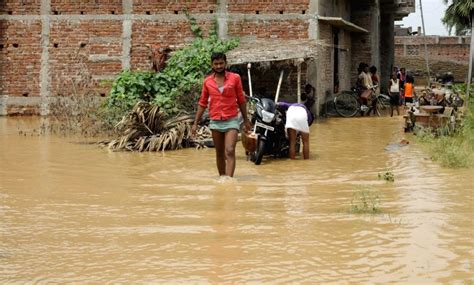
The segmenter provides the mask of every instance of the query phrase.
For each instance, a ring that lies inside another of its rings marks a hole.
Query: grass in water
[[[354,193],[350,204],[349,213],[354,214],[375,214],[380,213],[380,196],[376,191],[372,191],[367,188],[364,188]]]
[[[387,171],[383,173],[379,173],[378,176],[379,179],[382,179],[388,182],[393,182],[395,181],[395,177],[392,171]]]
[[[474,98],[471,98],[471,101],[469,105],[469,110],[466,110],[462,124],[455,132],[447,132],[441,128],[437,133],[430,132],[432,131],[428,129],[419,129],[416,131],[417,139],[420,142],[426,147],[433,160],[439,163],[442,167],[457,168],[466,168],[472,166],[474,163],[474,119],[473,115],[474,111]]]

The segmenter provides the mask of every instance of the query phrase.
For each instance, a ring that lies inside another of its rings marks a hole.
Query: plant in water
[[[370,190],[366,187],[364,187],[353,194],[350,206],[349,212],[355,214],[373,214],[380,213],[380,198],[378,193]]]
[[[382,179],[389,182],[394,182],[395,178],[394,173],[390,171],[387,171],[383,173],[379,173],[378,176],[379,179]]]

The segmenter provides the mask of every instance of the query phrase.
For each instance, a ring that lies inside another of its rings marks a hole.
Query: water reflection
[[[36,128],[37,120],[18,118],[0,118],[0,237],[0,283],[42,282],[46,283],[163,282],[208,283],[276,282],[333,283],[399,282],[404,283],[465,283],[473,279],[472,169],[455,171],[441,168],[430,161],[425,153],[414,143],[398,151],[384,151],[385,146],[404,137],[401,118],[372,118],[334,119],[312,126],[312,151],[310,161],[266,160],[259,167],[247,162],[239,144],[236,178],[230,181],[219,181],[215,172],[213,149],[197,151],[192,149],[162,153],[129,153],[113,152],[88,144],[78,144],[78,139],[17,134],[19,129]],[[347,211],[354,193],[362,189],[378,193],[381,198],[381,215],[353,215]],[[391,183],[378,179],[377,174],[388,170],[394,172],[395,182]]]

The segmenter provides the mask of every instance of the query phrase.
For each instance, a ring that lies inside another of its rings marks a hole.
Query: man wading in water
[[[212,132],[213,141],[216,152],[216,162],[219,175],[233,177],[236,163],[235,158],[235,148],[237,140],[239,127],[238,113],[238,109],[240,109],[244,122],[244,130],[251,130],[251,125],[247,116],[246,100],[245,99],[240,76],[238,74],[226,71],[226,54],[218,52],[211,55],[211,65],[213,73],[204,80],[201,97],[198,103],[198,108],[192,130],[192,134],[194,137],[202,115],[209,104],[210,128]]]

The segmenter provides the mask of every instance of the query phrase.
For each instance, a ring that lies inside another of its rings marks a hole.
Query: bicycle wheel
[[[377,98],[376,105],[376,110],[377,116],[381,116],[381,114],[388,114],[388,113],[390,109],[390,97],[384,94],[380,94]]]
[[[337,95],[334,100],[334,106],[337,113],[343,117],[351,117],[355,116],[359,109],[359,103],[357,97],[350,93],[342,93],[338,95]]]

